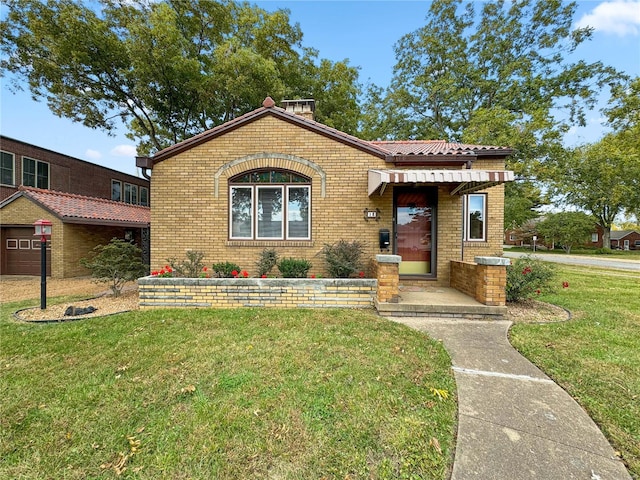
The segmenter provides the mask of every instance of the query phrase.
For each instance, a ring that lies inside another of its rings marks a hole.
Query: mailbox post
[[[42,219],[35,221],[34,225],[35,231],[34,236],[40,236],[41,252],[41,308],[42,310],[46,309],[46,247],[48,238],[50,238],[52,233],[52,221]]]

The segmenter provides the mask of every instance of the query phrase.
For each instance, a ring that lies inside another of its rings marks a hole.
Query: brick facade
[[[45,218],[52,222],[52,235],[50,241],[51,247],[47,254],[51,256],[51,277],[56,278],[65,278],[79,276],[90,275],[90,272],[80,265],[79,260],[90,254],[95,246],[101,244],[107,244],[113,237],[120,238],[124,237],[125,228],[94,225],[66,224],[46,210],[35,204],[25,197],[21,197],[5,206],[1,212],[2,225],[21,225],[33,229],[33,222],[38,219]],[[4,271],[6,265],[2,264],[5,260],[4,255],[0,264],[0,273]],[[1,244],[5,245],[4,229]]]
[[[323,246],[343,239],[348,241],[357,240],[366,243],[366,258],[371,259],[379,252],[378,231],[384,228],[393,232],[393,187],[389,186],[382,195],[368,196],[367,170],[389,168],[389,164],[382,158],[330,137],[271,116],[264,116],[171,156],[154,164],[151,185],[152,208],[151,217],[151,270],[158,269],[170,258],[184,258],[187,250],[203,251],[207,265],[230,260],[256,276],[255,264],[263,248],[276,248],[281,257],[307,258],[313,265],[310,274],[326,275],[320,252]],[[311,178],[311,241],[229,241],[229,177],[259,168],[286,169]],[[443,286],[449,286],[449,264],[450,260],[471,259],[477,255],[492,255],[501,252],[503,228],[503,188],[499,186],[487,189],[488,225],[488,241],[462,243],[462,196],[450,194],[451,185],[439,184],[437,202],[436,279],[429,280]],[[504,160],[478,160],[472,166],[478,169],[504,169]],[[363,214],[364,209],[379,210],[378,220],[366,220]],[[394,247],[392,238],[391,253]]]
[[[48,163],[50,184],[48,189],[58,191],[107,199],[111,199],[111,180],[115,180],[140,187],[150,188],[148,180],[114,170],[7,137],[0,135],[0,151],[13,154],[14,164],[14,183],[10,185],[0,184],[0,201],[7,198],[18,190],[18,186],[22,184],[22,163],[24,157]]]

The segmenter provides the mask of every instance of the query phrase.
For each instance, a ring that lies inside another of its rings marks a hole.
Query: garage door
[[[41,275],[41,251],[39,238],[34,237],[33,232],[33,227],[7,227],[3,228],[2,237],[3,241],[2,250],[2,274],[11,275]],[[51,252],[50,245],[47,249],[47,275],[51,275]]]

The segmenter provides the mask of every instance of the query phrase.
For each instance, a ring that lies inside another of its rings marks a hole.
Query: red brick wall
[[[18,186],[22,184],[22,156],[49,163],[49,176],[50,182],[49,189],[70,193],[101,198],[111,199],[111,179],[149,188],[149,180],[123,173],[104,167],[6,137],[0,135],[0,150],[14,154],[14,176],[15,186],[0,185],[0,202],[17,191]]]

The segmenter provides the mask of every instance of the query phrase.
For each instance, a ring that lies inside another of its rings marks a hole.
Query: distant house
[[[617,231],[611,230],[611,249],[634,250],[640,250],[640,232],[633,230],[625,230]]]
[[[315,103],[311,100],[284,101],[281,109],[268,97],[260,108],[159,152],[152,157],[138,157],[137,166],[152,170],[151,193],[151,268],[161,267],[167,258],[184,256],[189,249],[203,252],[208,263],[233,262],[255,275],[255,263],[264,248],[275,248],[282,257],[306,258],[314,264],[311,274],[326,275],[320,253],[324,245],[341,240],[357,240],[365,244],[365,256],[371,260],[376,253],[393,253],[403,257],[399,268],[401,281],[449,285],[451,261],[473,261],[475,256],[494,256],[502,251],[504,182],[513,180],[513,172],[505,170],[505,159],[514,152],[506,147],[461,144],[442,141],[365,141],[312,120]]]
[[[0,135],[0,275],[38,275],[40,271],[40,242],[34,235],[34,221],[43,218],[54,222],[47,271],[54,277],[69,277],[89,274],[78,263],[79,258],[86,256],[97,244],[105,244],[114,237],[128,239],[144,247],[148,255],[149,209],[149,181],[7,137]]]

